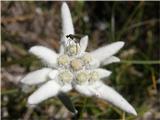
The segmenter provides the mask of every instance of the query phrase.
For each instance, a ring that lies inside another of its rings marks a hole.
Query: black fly
[[[81,38],[81,37],[82,36],[78,35],[68,34],[70,35],[66,35],[66,37],[72,39],[76,44],[77,52],[78,50],[78,45]]]
[[[81,37],[82,36],[78,35],[68,34],[70,35],[66,35],[66,37],[71,39],[75,41],[77,43],[80,41]]]
[[[77,39],[81,39],[81,36],[79,35],[70,34],[65,36],[68,38],[75,39],[73,38]]]

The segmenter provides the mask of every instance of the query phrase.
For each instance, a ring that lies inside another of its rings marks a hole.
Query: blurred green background
[[[160,2],[131,2],[88,2],[80,1],[78,2],[67,2],[70,8],[76,33],[84,35],[89,35],[89,44],[87,51],[93,50],[101,46],[120,40],[126,43],[123,49],[118,54],[122,61],[120,63],[112,64],[104,67],[114,72],[112,74],[105,84],[112,86],[130,102],[134,106],[138,113],[137,117],[126,114],[126,120],[130,120],[134,119],[139,120],[160,120],[160,77],[160,8]],[[26,103],[27,98],[36,88],[35,86],[31,87],[31,91],[25,94],[22,90],[22,86],[19,82],[21,78],[29,72],[37,69],[42,66],[39,60],[28,53],[28,49],[32,46],[37,45],[43,45],[52,48],[58,52],[61,32],[61,26],[60,9],[62,2],[14,2],[10,1],[6,2],[2,1],[1,4],[1,78],[1,116],[2,120],[56,120],[63,119],[67,120],[71,119],[75,119],[57,98],[50,99],[40,104],[33,110],[28,109]],[[95,120],[122,119],[122,111],[116,108],[111,106],[102,100],[92,98],[88,98],[81,96],[74,91],[72,91],[69,95],[79,112],[78,119]]]

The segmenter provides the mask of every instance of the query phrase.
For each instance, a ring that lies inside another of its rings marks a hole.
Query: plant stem
[[[122,120],[125,120],[125,112],[123,112],[122,115]]]
[[[2,91],[1,94],[1,95],[10,94],[18,92],[18,89],[13,89],[11,90]]]
[[[147,61],[135,60],[131,61],[133,60],[129,61],[131,60],[123,60],[119,63],[123,63],[134,64],[160,64],[160,60],[151,61]]]

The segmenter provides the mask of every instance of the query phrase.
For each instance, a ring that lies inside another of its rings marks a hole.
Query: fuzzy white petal
[[[72,91],[72,87],[71,84],[65,84],[61,89],[61,91],[65,93],[70,91],[71,89]]]
[[[74,29],[72,20],[70,11],[68,6],[65,2],[62,4],[61,11],[62,25],[62,30],[61,41],[62,43],[60,47],[60,53],[63,53],[64,51],[64,44],[66,44],[67,40],[66,35],[73,34],[74,34]]]
[[[85,52],[86,49],[88,45],[88,36],[83,36],[85,37],[82,37],[80,41],[80,46],[82,54],[84,52]]]
[[[135,110],[122,96],[113,89],[110,87],[106,85],[101,82],[97,82],[94,87],[96,91],[94,94],[99,98],[103,99],[112,104],[116,106],[117,107],[118,107],[124,111],[134,115],[136,116],[137,114]]]
[[[87,96],[92,96],[93,93],[89,90],[91,89],[88,89],[88,85],[75,85],[74,87],[76,91],[77,91],[81,94]]]
[[[72,19],[71,14],[68,6],[65,2],[62,4],[61,10],[62,24],[62,31],[64,35],[73,34],[74,34],[74,29],[72,21]]]
[[[55,67],[56,66],[58,54],[52,50],[48,48],[41,46],[34,46],[30,48],[29,51],[31,53],[38,57],[40,59],[46,64],[51,67]]]
[[[29,85],[33,85],[38,84],[45,82],[48,78],[48,73],[52,70],[49,68],[45,68],[31,72],[24,77],[21,81],[21,83]]]
[[[53,80],[51,80],[49,81],[43,85],[31,95],[28,99],[28,104],[31,105],[37,104],[51,97],[56,96],[57,96],[58,92],[59,94],[60,88],[59,84],[58,84]]]
[[[119,58],[115,56],[110,56],[112,57],[107,58],[103,61],[102,62],[101,64],[102,66],[107,65],[113,63],[120,62],[120,59]]]
[[[92,56],[97,59],[101,62],[105,60],[105,59],[110,57],[111,56],[115,54],[124,46],[124,42],[120,41],[118,42],[116,42],[109,45],[107,45],[103,47],[99,48],[92,52],[91,53]]]
[[[65,46],[64,48],[63,42],[61,42],[59,52],[60,55],[64,54],[64,52]],[[64,43],[65,45],[65,42]]]
[[[108,70],[100,68],[96,69],[97,73],[98,72],[100,79],[102,79],[108,77],[112,72]]]
[[[57,71],[59,70],[53,70],[51,71],[50,71],[48,75],[50,79],[55,79],[57,76],[59,72]]]
[[[90,62],[91,68],[98,68],[100,66],[100,62],[96,59],[94,57],[91,63]]]

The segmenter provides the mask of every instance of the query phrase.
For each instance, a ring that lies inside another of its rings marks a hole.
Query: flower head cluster
[[[138,115],[135,110],[122,96],[113,89],[107,85],[102,82],[104,78],[106,78],[112,73],[105,69],[99,68],[100,66],[109,64],[114,62],[118,62],[121,60],[114,56],[123,46],[125,42],[116,42],[105,46],[91,52],[85,52],[88,44],[88,35],[81,38],[79,43],[77,43],[75,38],[67,38],[65,35],[74,34],[74,30],[70,13],[69,9],[66,3],[63,3],[62,8],[62,35],[61,40],[60,53],[58,54],[52,50],[48,48],[41,46],[35,46],[30,49],[29,52],[35,55],[43,61],[48,67],[43,68],[30,73],[23,78],[21,82],[28,85],[37,85],[44,83],[29,97],[28,102],[30,104],[37,104],[49,98],[57,95],[64,104],[70,111],[75,113],[77,112],[71,102],[69,98],[65,93],[73,89],[82,94],[88,96],[94,96],[98,98],[103,99],[125,111],[134,115]]]
[[[73,85],[77,84],[92,83],[92,81],[98,80],[99,78],[99,73],[95,70],[91,68],[94,66],[94,60],[92,56],[88,53],[86,53],[83,51],[81,51],[81,47],[78,42],[77,44],[75,41],[76,40],[68,39],[68,42],[66,46],[65,44],[65,50],[64,54],[60,55],[57,60],[58,64],[59,73],[58,75],[60,82],[61,83],[66,84],[64,83],[69,83]]]

